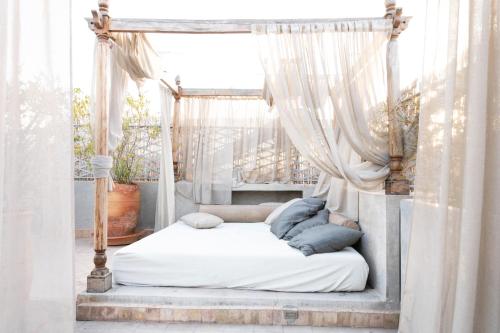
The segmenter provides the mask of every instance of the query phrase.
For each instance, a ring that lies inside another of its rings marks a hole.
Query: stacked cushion
[[[299,223],[294,226],[287,232],[283,238],[285,240],[290,240],[294,237],[298,235],[305,230],[313,227],[321,225],[328,224],[329,213],[328,209],[323,209],[313,216]]]
[[[300,199],[287,206],[271,223],[271,232],[281,239],[297,224],[317,214],[318,211],[324,208],[325,202],[318,198],[310,197],[311,198]]]
[[[348,246],[352,246],[360,239],[363,234],[362,232],[334,224],[324,224],[304,230],[299,234],[290,240],[289,245],[300,250],[305,256],[308,256],[317,253],[325,253],[339,251]]]
[[[276,207],[267,217],[264,222],[267,224],[271,224],[278,218],[281,213],[296,202],[303,200],[301,198],[297,198],[289,201]]]

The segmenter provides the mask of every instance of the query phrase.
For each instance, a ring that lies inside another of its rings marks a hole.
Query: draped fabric
[[[25,0],[5,0],[0,3],[0,332],[31,333],[40,332],[73,333],[75,314],[73,262],[74,244],[73,189],[70,54],[71,47],[70,32],[71,3],[52,0],[29,1]]]
[[[482,0],[471,1],[446,0],[442,1],[427,1],[427,9],[420,119],[419,147],[417,157],[414,207],[406,277],[399,331],[405,333],[416,332],[500,332],[500,207],[498,200],[500,193],[500,35],[499,27],[500,9],[498,1]]]
[[[318,185],[317,193],[321,192],[319,187],[324,187],[331,177],[344,179],[349,183],[337,186],[332,190],[347,189],[329,196],[338,202],[329,201],[328,206],[331,210],[348,209],[336,207],[340,201],[345,201],[348,189],[379,190],[389,172],[387,143],[385,102],[387,95],[386,72],[386,50],[392,27],[391,21],[379,19],[308,25],[255,25],[252,30],[256,36],[268,86],[280,115],[281,121],[290,139],[304,157],[323,172],[323,184]],[[357,215],[357,208],[350,212]]]
[[[276,111],[270,111],[264,100],[232,97],[212,97],[210,98],[183,98],[177,126],[179,135],[178,164],[181,178],[193,183],[193,197],[196,203],[213,204],[229,204],[231,200],[231,188],[245,183],[288,182],[290,178],[290,167],[294,156],[293,147],[285,132],[279,123]]]
[[[269,108],[262,100],[240,100],[237,104],[233,101],[233,108],[235,112],[232,116],[233,120],[233,164],[234,168],[233,175],[233,186],[239,186],[245,183],[287,183],[291,181],[292,164],[298,159],[298,155],[280,122],[278,112]]]
[[[111,81],[108,144],[110,150],[114,150],[117,146],[123,136],[122,127],[122,113],[128,84],[130,79],[136,83],[139,89],[142,86],[146,79],[159,80],[162,73],[160,59],[148,41],[144,33],[115,33],[111,35],[113,41],[111,59]]]
[[[181,112],[178,118],[179,122],[178,128],[179,136],[179,152],[181,156],[177,159],[185,173],[184,178],[193,184],[193,199],[195,203],[210,204],[231,204],[232,177],[233,165],[232,135],[231,130],[232,122],[231,103],[224,99],[210,98],[182,98]]]
[[[162,147],[161,151],[160,170],[160,174],[158,184],[158,190],[155,220],[155,231],[160,230],[175,222],[175,183],[172,153],[171,122],[172,107],[173,97],[170,91],[162,85],[160,85],[160,101],[161,143]]]

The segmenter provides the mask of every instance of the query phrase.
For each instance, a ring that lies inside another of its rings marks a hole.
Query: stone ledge
[[[77,307],[77,320],[82,321],[147,321],[177,323],[198,323],[266,325],[334,327],[377,328],[388,328],[393,329],[397,328],[399,319],[399,312],[379,312],[333,311],[313,309],[296,309],[296,316],[288,316],[289,308],[268,307],[251,307],[247,308],[229,307],[190,307],[160,306],[152,304],[126,304],[120,305],[105,303],[98,304],[86,303],[80,303]]]
[[[112,289],[104,293],[93,293],[83,292],[78,295],[77,303],[89,303],[96,304],[100,303],[123,304],[154,304],[160,306],[166,305],[185,306],[233,306],[245,308],[257,306],[262,307],[283,307],[310,308],[336,310],[354,309],[365,312],[378,311],[399,310],[388,307],[384,298],[373,289],[367,289],[361,292],[306,293],[302,293],[232,289],[191,288],[173,287],[146,287],[124,286],[115,284]]]

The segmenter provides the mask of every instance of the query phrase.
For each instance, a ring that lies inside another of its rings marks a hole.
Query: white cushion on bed
[[[132,285],[214,288],[241,288],[248,289],[302,292],[358,291],[364,290],[368,274],[368,265],[362,256],[355,250],[349,247],[339,252],[316,254],[306,257],[300,251],[289,246],[286,241],[278,240],[269,230],[270,226],[262,223],[224,223],[216,228],[196,230],[182,223],[176,223],[137,242],[123,248],[115,253],[111,264],[115,283]]]
[[[205,229],[214,228],[223,223],[224,221],[219,217],[211,214],[205,213],[195,212],[197,213],[192,213],[182,216],[180,220],[193,228],[200,229]]]
[[[272,213],[268,215],[268,216],[264,222],[269,225],[273,223],[282,212],[289,207],[294,203],[303,199],[299,198],[295,198],[281,205],[275,209],[274,209]]]

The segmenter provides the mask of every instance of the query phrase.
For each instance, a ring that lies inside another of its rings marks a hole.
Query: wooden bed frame
[[[349,20],[360,20],[364,18],[340,19],[264,20],[183,20],[123,19],[110,17],[108,0],[98,0],[99,10],[92,10],[92,18],[88,20],[89,27],[97,36],[96,68],[95,123],[96,136],[95,147],[97,155],[108,156],[108,144],[107,140],[109,107],[109,99],[107,88],[109,79],[108,74],[109,41],[112,32],[182,33],[203,34],[251,33],[251,25],[257,23],[325,23]],[[95,216],[94,225],[94,267],[87,280],[87,288],[88,292],[103,293],[112,288],[112,276],[110,271],[106,266],[107,232],[107,200],[108,182],[107,178],[96,178]],[[388,96],[387,101],[389,118],[388,127],[389,135],[390,175],[386,182],[386,194],[408,194],[409,190],[408,182],[402,174],[403,141],[402,134],[402,128],[395,114],[395,108],[399,94],[399,82],[398,71],[393,71],[388,60],[387,76],[388,88]],[[180,99],[184,96],[262,96],[262,90],[194,89],[185,89],[181,87],[179,77],[172,80],[166,77],[161,81],[172,91],[175,98],[174,109],[174,117],[179,113]],[[410,18],[402,16],[402,9],[396,7],[395,0],[385,0],[386,13],[382,19],[392,20],[393,30],[389,43],[396,43],[399,34],[405,29]]]

